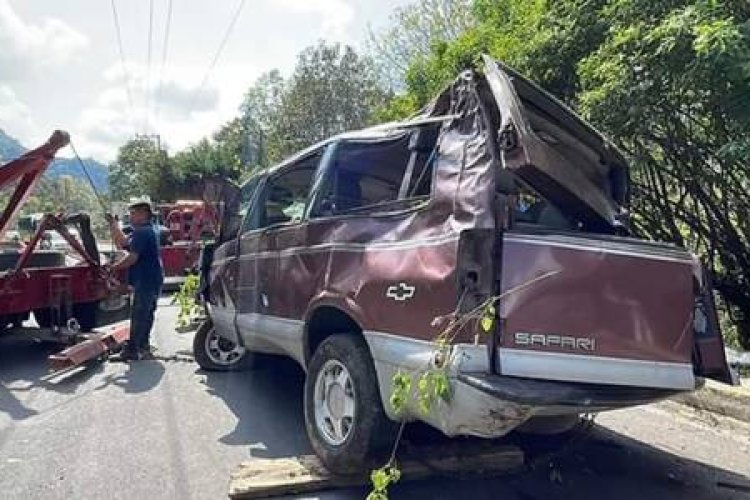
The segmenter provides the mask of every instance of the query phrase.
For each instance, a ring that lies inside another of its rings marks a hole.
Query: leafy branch
[[[389,460],[381,467],[372,471],[370,476],[372,489],[366,500],[387,500],[389,487],[401,479],[401,471],[398,467],[396,455],[407,420],[408,409],[413,402],[422,416],[428,415],[438,402],[450,403],[453,393],[448,373],[454,354],[452,347],[456,337],[470,321],[475,321],[480,333],[484,335],[492,334],[495,328],[498,302],[503,298],[559,273],[561,270],[553,270],[533,278],[498,295],[490,297],[468,312],[461,314],[460,310],[466,295],[466,289],[462,294],[454,311],[446,316],[435,317],[432,326],[442,326],[440,333],[432,340],[434,350],[426,366],[410,374],[400,369],[392,376],[392,388],[389,402],[396,415],[401,419],[399,430]]]
[[[194,274],[189,274],[186,278],[184,282],[180,287],[179,291],[174,295],[171,304],[178,304],[177,328],[184,328],[191,324],[197,319],[201,317],[203,311],[201,305],[195,300],[199,285],[199,276]]]

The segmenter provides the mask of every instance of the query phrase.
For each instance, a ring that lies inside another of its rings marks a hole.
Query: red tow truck
[[[161,204],[157,206],[158,217],[169,232],[169,243],[161,246],[161,255],[166,277],[172,277],[183,276],[197,267],[199,254],[205,239],[213,239],[218,225],[218,215],[212,206],[204,201],[192,200],[179,200],[171,204]]]
[[[68,368],[98,357],[120,344],[128,338],[129,327],[121,326],[98,332],[95,328],[126,318],[129,310],[127,287],[123,285],[122,276],[112,275],[102,264],[88,215],[44,214],[28,242],[0,249],[0,332],[22,327],[23,322],[33,314],[39,327],[34,333],[38,337],[70,345],[67,349],[50,357],[51,367],[56,370]],[[11,189],[12,193],[0,217],[0,242],[4,239],[12,223],[52,162],[57,151],[69,144],[69,134],[56,130],[45,144],[0,167],[0,189]],[[36,249],[47,231],[55,231],[66,241],[71,250],[71,256],[59,251]],[[67,228],[72,225],[76,227],[80,241]]]

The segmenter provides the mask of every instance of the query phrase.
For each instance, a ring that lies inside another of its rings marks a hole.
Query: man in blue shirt
[[[107,216],[116,246],[128,252],[124,257],[111,265],[112,270],[128,269],[128,281],[133,290],[133,300],[131,316],[130,339],[124,348],[121,356],[123,360],[151,359],[150,342],[150,335],[154,320],[154,315],[164,278],[159,249],[159,239],[156,228],[152,224],[153,213],[149,202],[142,201],[131,204],[128,208],[132,232],[127,236],[122,232],[112,216]]]

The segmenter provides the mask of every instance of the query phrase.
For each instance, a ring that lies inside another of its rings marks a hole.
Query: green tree
[[[278,70],[274,69],[260,77],[246,93],[241,109],[241,122],[246,135],[243,151],[244,162],[248,165],[263,168],[269,166],[269,157],[278,158],[283,155],[278,149],[282,141],[277,135],[279,131],[278,123],[283,119],[281,115],[282,103],[281,99],[285,89],[285,81]]]
[[[277,161],[320,140],[348,130],[361,128],[372,123],[374,110],[388,102],[389,94],[381,88],[371,59],[359,56],[351,47],[321,42],[300,52],[294,72],[286,81],[276,72],[271,72],[260,79],[248,92],[244,103],[242,120],[252,138],[249,143],[257,145],[255,150],[261,152],[259,164]]]
[[[388,27],[378,32],[371,32],[369,38],[370,49],[383,82],[393,88],[402,88],[406,74],[415,59],[429,57],[436,44],[456,40],[476,24],[471,0],[422,0],[405,6],[396,8],[390,17]]]
[[[112,200],[126,200],[130,197],[147,195],[156,201],[173,201],[181,188],[174,170],[173,163],[164,150],[160,150],[152,140],[145,138],[137,138],[129,141],[119,149],[116,161],[110,165],[110,185]]]

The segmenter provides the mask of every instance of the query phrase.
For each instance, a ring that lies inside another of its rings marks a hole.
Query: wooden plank
[[[232,471],[229,488],[229,497],[233,499],[254,499],[314,492],[335,488],[369,485],[369,474],[362,476],[337,476],[330,473],[314,454],[295,457],[273,458],[254,458],[241,464]],[[421,479],[437,475],[456,475],[489,476],[512,472],[521,468],[525,458],[521,449],[513,445],[491,446],[482,445],[472,446],[457,446],[450,444],[441,446],[413,448],[408,450],[408,456],[399,461],[402,474],[401,481]]]

